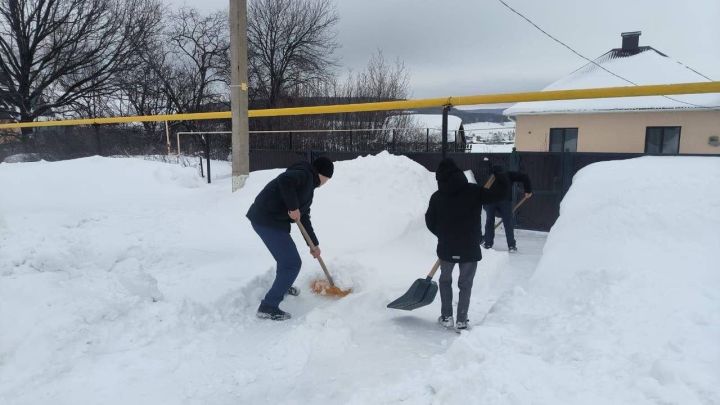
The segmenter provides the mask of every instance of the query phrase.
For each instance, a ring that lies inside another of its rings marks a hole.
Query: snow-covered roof
[[[501,123],[493,122],[485,122],[467,123],[463,125],[465,132],[482,131],[513,129],[515,128],[515,121],[509,121]]]
[[[416,126],[423,128],[437,129],[442,130],[442,114],[412,114],[411,116]],[[459,130],[462,123],[462,119],[456,116],[452,115],[448,115],[448,130],[450,131]]]
[[[662,96],[653,96],[547,101],[517,103],[504,111],[504,115],[599,112],[680,109],[720,109],[720,93]],[[598,65],[638,85],[666,84],[696,82],[707,82],[711,80],[688,67],[672,59],[650,47],[641,47],[639,53],[632,55],[624,54],[615,48],[594,61]],[[553,83],[543,89],[543,91],[627,86],[633,85],[591,63],[589,63],[568,76]]]

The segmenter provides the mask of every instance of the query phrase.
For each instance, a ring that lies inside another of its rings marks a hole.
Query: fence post
[[[289,131],[288,136],[289,134],[289,150],[292,151],[294,150],[293,140],[293,136],[292,131]]]
[[[448,147],[448,114],[451,106],[447,105],[443,107],[442,116],[442,158],[445,159]]]
[[[574,164],[574,152],[567,152],[563,151],[561,154],[561,169],[562,173],[561,176],[562,182],[561,199],[563,198],[571,186],[573,173],[572,172]]]
[[[426,152],[429,152],[429,135],[430,129],[428,128],[426,128]]]
[[[204,136],[205,140],[206,159],[207,171],[207,181],[209,185],[211,182],[211,175],[210,154],[210,138],[209,134]]]
[[[168,121],[165,121],[166,140],[167,150],[167,155],[170,155],[171,153],[170,133],[169,128]]]
[[[392,148],[394,154],[396,151],[396,142],[395,129],[393,129],[391,130],[392,142]]]

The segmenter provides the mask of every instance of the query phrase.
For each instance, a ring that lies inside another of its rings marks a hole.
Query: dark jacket
[[[515,182],[522,182],[525,193],[532,193],[532,189],[529,177],[523,173],[512,171],[506,171],[504,167],[499,165],[492,166],[492,174],[495,175],[496,179],[499,179],[501,184],[504,185],[503,196],[503,201],[508,201],[512,200],[512,189]]]
[[[480,185],[468,183],[464,174],[451,160],[446,159],[440,165],[436,174],[439,189],[432,196],[425,216],[426,224],[429,230],[438,237],[437,254],[439,258],[445,261],[457,263],[479,261],[482,257],[480,247],[480,241],[482,236],[480,219],[482,204],[497,202],[502,199],[506,185],[502,184],[502,179],[495,181],[489,190]]]
[[[301,222],[306,229],[315,245],[320,245],[314,232],[310,218],[310,207],[313,201],[314,191],[321,183],[317,172],[310,163],[300,162],[291,166],[283,173],[268,183],[258,195],[248,211],[246,216],[252,223],[272,227],[290,232],[290,227],[293,221],[288,215],[288,211],[299,209],[301,213]]]

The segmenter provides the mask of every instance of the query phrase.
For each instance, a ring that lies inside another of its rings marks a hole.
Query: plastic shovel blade
[[[411,310],[428,305],[433,302],[438,290],[438,286],[436,282],[430,279],[426,278],[424,279],[418,279],[413,283],[409,289],[404,295],[388,304],[387,307],[392,309]]]

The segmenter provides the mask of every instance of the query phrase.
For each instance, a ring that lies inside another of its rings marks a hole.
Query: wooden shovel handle
[[[432,268],[430,272],[427,277],[428,279],[432,279],[439,268],[440,266],[440,259],[437,259]]]
[[[527,195],[513,207],[512,211],[513,213],[531,197]],[[502,223],[502,219],[495,225],[495,229],[497,229]]]
[[[300,221],[295,221],[301,232],[306,242],[312,249],[316,248],[313,242],[305,228]],[[319,255],[317,258],[331,286],[335,288],[335,284],[322,258]]]
[[[492,186],[495,180],[495,175],[491,175],[486,182],[483,187],[483,188],[488,189]]]

